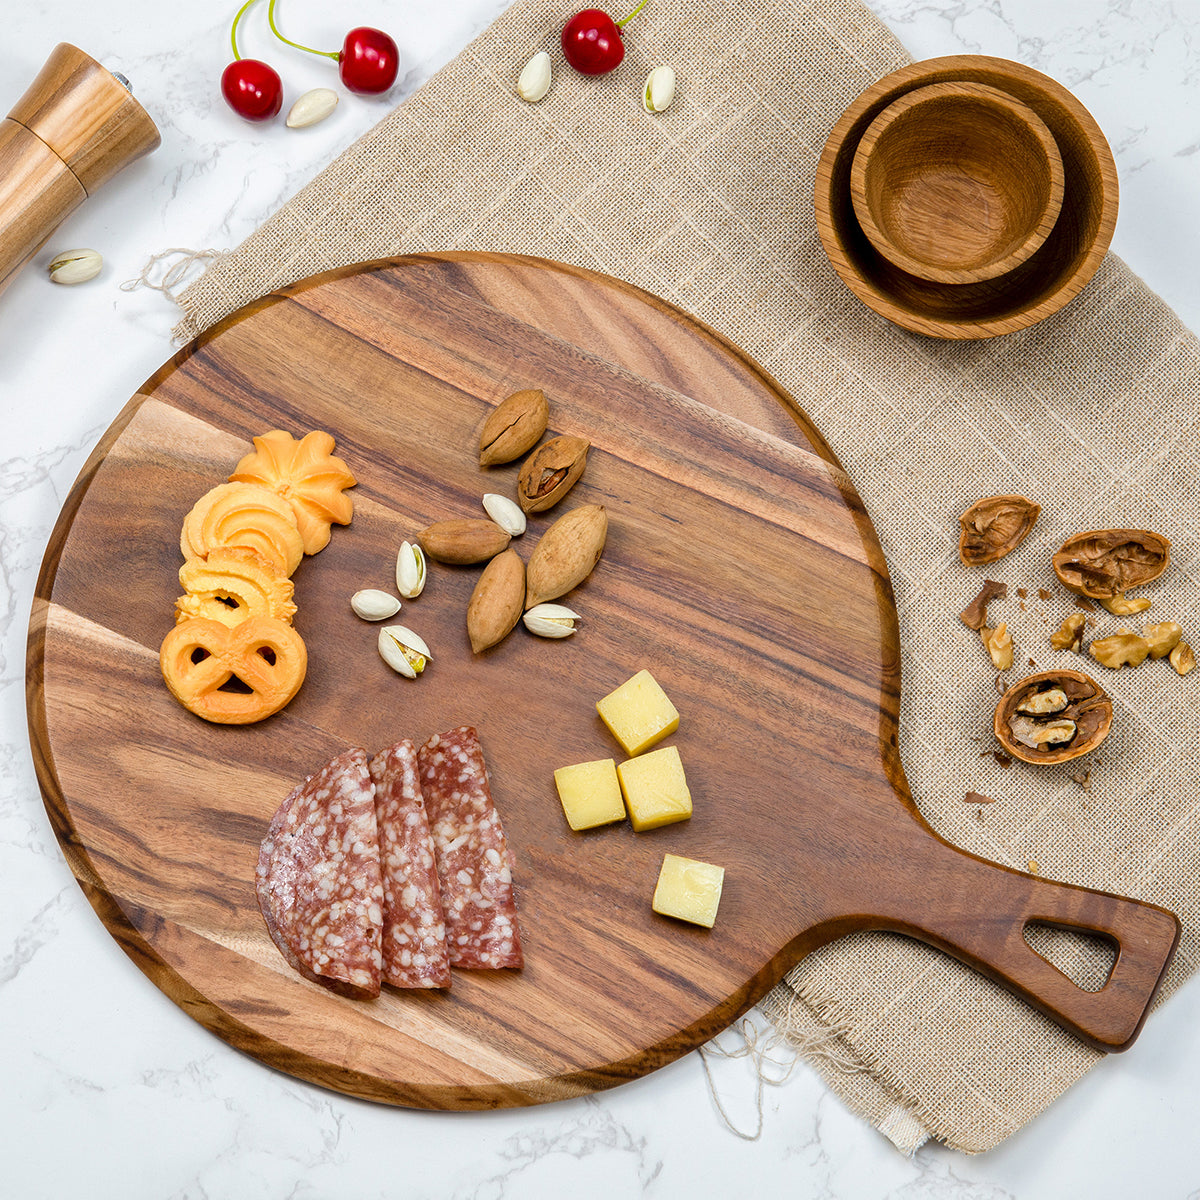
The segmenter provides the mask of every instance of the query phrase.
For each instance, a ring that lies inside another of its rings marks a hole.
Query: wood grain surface
[[[474,1108],[542,1102],[604,1088],[655,1069],[719,1032],[814,946],[858,928],[887,928],[920,936],[988,972],[1098,1045],[1119,1049],[1134,1037],[1178,937],[1178,922],[1160,909],[1019,874],[957,851],[930,832],[910,800],[896,751],[899,672],[896,616],[881,550],[853,487],[814,428],[772,380],[726,340],[653,297],[606,277],[536,259],[459,254],[402,258],[327,274],[252,304],[179,353],[129,402],[82,472],[49,543],[30,626],[28,688],[31,740],[49,815],[73,870],[109,931],[158,987],[227,1042],[286,1072],[353,1095],[420,1108]],[[291,972],[267,936],[253,891],[257,848],[273,811],[294,784],[349,744],[375,751],[403,736],[419,739],[466,722],[477,726],[512,849],[527,966],[520,972],[457,972],[449,993],[385,991],[374,1003],[345,1000]],[[227,475],[256,432],[327,428],[357,477],[355,520],[296,572],[297,627],[309,647],[309,677],[285,711],[253,727],[216,727],[174,703],[159,677],[158,646],[173,621],[180,523],[195,499]],[[375,628],[352,615],[348,598],[361,587],[390,588],[398,544],[435,519],[479,514],[482,493],[512,490],[519,464],[484,471],[476,463],[477,432],[497,402],[521,387],[543,387],[551,401],[551,432],[585,436],[594,444],[584,476],[561,507],[536,516],[515,546],[523,557],[563,508],[602,502],[610,515],[609,546],[594,573],[568,600],[583,618],[572,639],[544,642],[519,628],[491,652],[470,654],[463,614],[479,568],[432,565],[427,590],[397,617],[426,637],[434,661],[416,682],[394,676],[375,652]],[[675,736],[695,801],[692,820],[638,835],[625,825],[572,834],[554,793],[555,767],[619,754],[593,703],[643,666],[655,673],[683,716]],[[1026,945],[1021,930],[1032,919],[1097,931],[1119,943],[1118,963],[1102,992],[1083,992]],[[725,866],[726,889],[711,932],[653,914],[649,903],[665,852]]]

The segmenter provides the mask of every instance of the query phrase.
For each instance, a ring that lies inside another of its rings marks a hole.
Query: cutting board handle
[[[1133,1044],[1180,939],[1181,925],[1175,914],[1154,905],[1087,888],[1052,881],[1005,868],[958,849],[934,837],[913,873],[904,912],[886,926],[931,942],[1010,989],[1102,1052],[1120,1051]],[[1028,944],[1023,934],[1031,922],[1104,938],[1116,948],[1116,959],[1105,985],[1095,992],[1080,987]]]

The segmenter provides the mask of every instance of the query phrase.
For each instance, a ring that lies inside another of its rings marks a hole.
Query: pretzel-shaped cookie
[[[160,650],[160,668],[170,691],[185,708],[211,723],[244,724],[258,721],[280,710],[294,697],[305,677],[307,662],[306,648],[299,634],[283,620],[257,615],[231,627],[207,618],[190,618],[179,623],[166,635]],[[248,690],[223,690],[235,678]]]

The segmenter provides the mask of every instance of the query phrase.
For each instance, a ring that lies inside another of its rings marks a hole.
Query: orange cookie
[[[256,551],[247,546],[225,546],[212,549],[206,558],[189,558],[179,570],[179,580],[186,593],[176,601],[176,621],[192,618],[206,618],[231,626],[253,616],[270,616],[290,623],[297,609],[293,601],[294,587],[292,581],[275,570],[272,565]]]
[[[259,484],[282,496],[292,507],[306,553],[315,554],[329,542],[331,523],[348,524],[353,516],[353,503],[343,490],[356,484],[355,478],[344,461],[332,454],[335,443],[333,437],[324,431],[311,431],[299,441],[285,431],[276,430],[253,438],[256,450],[242,458],[229,478],[233,481]]]
[[[233,482],[216,486],[198,500],[185,519],[179,544],[185,558],[204,558],[216,547],[236,545],[252,548],[273,564],[280,573],[290,577],[303,557],[304,545],[291,506],[275,492],[256,484]]]
[[[224,724],[245,724],[258,721],[282,709],[297,693],[306,674],[307,656],[303,640],[291,625],[275,617],[251,617],[232,627],[210,619],[192,618],[180,622],[166,635],[160,650],[160,668],[170,692],[185,708],[208,721]]]

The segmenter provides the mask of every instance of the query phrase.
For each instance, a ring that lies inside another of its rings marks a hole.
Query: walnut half
[[[1029,676],[1008,689],[996,707],[993,724],[995,735],[1007,752],[1026,762],[1039,765],[1063,762],[1090,752],[1102,743],[1111,729],[1113,714],[1111,701],[1102,688],[1087,675],[1072,671],[1049,671]]]
[[[1040,512],[1040,506],[1021,496],[1005,495],[984,498],[972,505],[960,518],[961,530],[959,548],[960,558],[965,565],[976,566],[996,561],[1014,550],[1031,530]]]
[[[1070,592],[1102,600],[1123,599],[1125,591],[1154,581],[1165,571],[1170,561],[1170,540],[1156,533],[1144,530],[1114,529],[1083,532],[1070,538],[1053,557],[1052,563],[1056,576]]]

